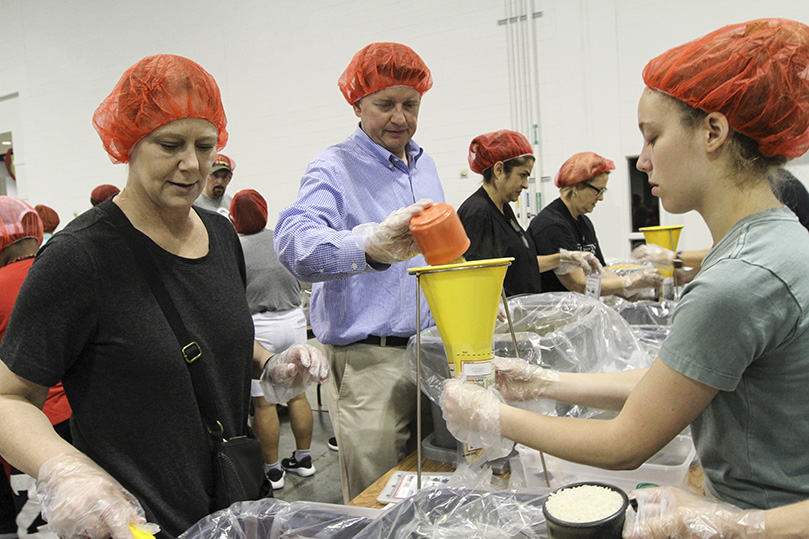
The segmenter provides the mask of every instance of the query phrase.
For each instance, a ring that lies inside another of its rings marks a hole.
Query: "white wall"
[[[553,176],[566,158],[579,151],[594,151],[616,161],[617,170],[610,175],[609,192],[591,215],[606,256],[628,256],[631,225],[629,179],[626,158],[639,155],[642,141],[637,125],[637,103],[643,88],[641,71],[648,61],[669,48],[699,37],[723,25],[764,17],[785,17],[809,23],[809,5],[803,0],[681,0],[677,2],[654,0],[550,0],[539,3],[544,15],[540,19],[542,38],[542,108],[543,140],[545,144],[542,175]],[[710,235],[698,214],[675,215],[667,214],[661,209],[661,224],[684,224],[679,247],[683,249],[705,248],[711,245]],[[809,182],[809,158],[805,157],[791,163],[789,168],[805,183]]]
[[[355,51],[372,41],[398,41],[412,46],[431,68],[436,84],[425,96],[416,140],[432,154],[439,168],[448,201],[457,207],[477,187],[479,177],[460,179],[469,141],[477,134],[511,126],[505,29],[496,22],[506,16],[505,2],[486,0],[331,0],[245,0],[234,2],[203,0],[142,0],[135,2],[40,0],[0,0],[2,11],[0,97],[18,92],[15,113],[0,107],[0,131],[13,131],[18,195],[32,203],[45,203],[57,209],[63,224],[88,207],[90,189],[103,182],[123,186],[127,167],[110,163],[90,123],[91,114],[125,69],[147,54],[170,53],[191,57],[212,73],[221,86],[231,138],[225,152],[238,162],[231,189],[256,188],[268,199],[271,224],[281,209],[295,198],[301,174],[315,153],[345,137],[358,121],[337,88],[336,81]],[[535,176],[553,176],[561,163],[575,151],[593,150],[616,161],[608,195],[592,215],[607,256],[627,256],[630,225],[629,189],[625,158],[639,153],[641,139],[636,126],[636,104],[642,89],[640,73],[646,61],[670,47],[729,23],[765,16],[780,16],[807,21],[809,13],[805,0],[681,0],[677,3],[645,0],[533,0],[539,39],[542,166]],[[698,216],[662,216],[663,224],[685,224],[680,247],[701,248],[711,242]],[[809,180],[809,160],[803,159],[792,169],[803,181]],[[557,194],[550,184],[543,184],[546,204]]]

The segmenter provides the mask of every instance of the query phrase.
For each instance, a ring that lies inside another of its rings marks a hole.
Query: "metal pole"
[[[514,347],[514,353],[516,358],[520,358],[515,332],[513,326],[512,320],[504,288],[501,292],[501,298],[502,298],[513,345]],[[543,452],[539,451],[541,462],[543,467],[543,471],[547,486],[550,488],[551,486]]]
[[[416,385],[417,391],[416,400],[417,422],[417,490],[421,490],[422,480],[422,448],[421,444],[422,440],[421,433],[422,424],[421,411],[421,375],[422,367],[421,348],[420,325],[421,318],[420,299],[420,274],[416,274],[417,279],[416,296],[416,311],[417,315],[416,332],[417,362],[417,381]]]
[[[517,347],[517,342],[515,333],[513,327],[510,311],[508,307],[507,299],[505,293],[504,288],[501,292],[501,297],[504,305],[504,309],[506,313],[507,321],[509,328],[512,341],[515,351],[515,357],[519,358],[519,353]]]

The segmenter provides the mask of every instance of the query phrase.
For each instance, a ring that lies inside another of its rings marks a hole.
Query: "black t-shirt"
[[[190,376],[177,341],[122,236],[103,218],[101,209],[95,207],[69,223],[65,230],[51,238],[39,253],[22,288],[6,334],[0,346],[0,358],[14,373],[46,388],[61,380],[73,411],[71,425],[74,445],[105,469],[142,503],[148,520],[161,525],[161,537],[177,536],[212,510],[213,479],[211,441],[202,422]],[[209,234],[209,253],[200,259],[185,259],[167,252],[143,236],[185,325],[201,346],[202,355],[195,367],[203,368],[227,437],[245,433],[248,412],[253,338],[253,327],[245,296],[245,268],[240,243],[230,222],[213,212],[197,210]]]
[[[538,255],[547,255],[557,253],[562,249],[570,251],[585,251],[592,252],[603,265],[605,261],[601,252],[592,222],[586,215],[581,215],[575,220],[561,198],[557,198],[547,206],[541,210],[539,214],[533,218],[528,228],[528,234],[534,240]],[[542,272],[542,288],[544,292],[568,290],[558,279],[553,271]]]
[[[524,293],[538,293],[542,290],[535,246],[529,235],[521,228],[509,204],[504,205],[502,214],[482,186],[459,207],[458,214],[472,244],[464,255],[467,260],[478,260],[496,258],[511,257],[515,259],[507,270],[504,282],[504,289],[508,297]]]

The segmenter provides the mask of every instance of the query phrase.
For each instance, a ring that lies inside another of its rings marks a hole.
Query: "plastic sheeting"
[[[287,539],[298,538],[321,539],[346,539],[355,537],[382,512],[377,510],[312,502],[297,502],[289,503],[273,498],[266,498],[260,500],[236,503],[228,508],[214,513],[202,519],[181,535],[179,539]]]
[[[657,357],[660,347],[668,335],[676,302],[668,300],[662,302],[644,301],[631,302],[613,296],[608,304],[628,323],[649,358],[653,360]]]
[[[542,505],[550,490],[538,490],[532,493],[524,493],[513,491],[483,492],[460,488],[425,489],[384,513],[357,535],[357,539],[407,539],[411,538],[454,539],[484,538],[489,539],[537,538],[547,537]]]
[[[456,539],[475,538],[547,538],[542,504],[551,490],[543,488],[493,490],[492,473],[488,466],[460,466],[448,487],[424,490],[383,512],[345,506],[302,502],[289,503],[276,499],[237,503],[202,520],[182,535],[182,539],[249,539],[332,538],[385,539],[412,538]],[[501,357],[519,357],[544,367],[567,372],[609,372],[648,367],[668,332],[674,303],[630,302],[613,298],[609,305],[580,294],[570,293],[547,293],[512,297],[508,303],[517,340],[516,354],[507,322],[496,324],[493,340],[494,354]],[[437,404],[443,382],[449,375],[448,361],[438,330],[434,327],[421,332],[422,380],[424,392]],[[545,408],[534,411],[559,415],[589,417],[598,412],[541,401]],[[527,485],[519,454],[511,458],[510,487]],[[406,355],[415,380],[417,351],[416,338],[411,338]]]
[[[516,353],[507,323],[497,323],[494,331],[493,346],[495,355],[501,357],[518,357],[550,369],[566,372],[613,372],[648,367],[654,357],[633,328],[617,309],[584,295],[570,292],[556,292],[512,297],[508,301],[517,343]],[[434,403],[438,402],[444,380],[449,377],[448,361],[437,327],[421,331],[422,388]],[[410,339],[406,355],[412,378],[416,378],[418,348],[414,337]],[[582,415],[573,408],[562,406],[568,409],[560,415]],[[631,301],[621,308],[628,312],[632,311]],[[656,312],[650,306],[641,310]]]
[[[407,538],[458,539],[547,538],[542,506],[551,489],[539,489],[529,492],[509,491],[487,492],[455,487],[453,488],[425,489],[385,511],[309,502],[289,503],[272,498],[255,501],[238,503],[202,519],[181,535],[180,539],[323,539],[327,538],[388,539]]]
[[[632,326],[670,326],[676,302],[669,300],[665,300],[661,302],[643,301],[631,302],[615,297],[614,300],[607,303],[613,309]]]
[[[216,512],[202,519],[180,535],[180,539],[224,538],[233,539],[269,538],[275,518],[279,511],[288,506],[286,502],[273,498],[267,498],[258,501],[242,502],[234,504],[228,508]]]

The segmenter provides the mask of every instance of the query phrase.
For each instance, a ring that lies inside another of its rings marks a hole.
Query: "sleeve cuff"
[[[365,253],[356,243],[351,234],[347,234],[343,239],[338,248],[337,253],[337,263],[340,273],[353,274],[358,274],[375,271],[383,271],[389,268],[390,264],[381,264],[377,263],[369,264],[366,260]]]

